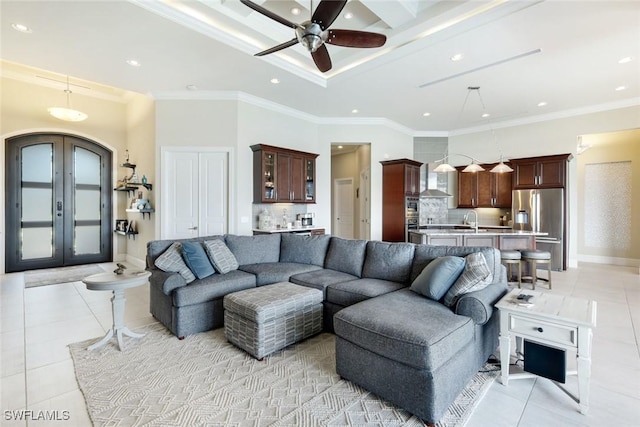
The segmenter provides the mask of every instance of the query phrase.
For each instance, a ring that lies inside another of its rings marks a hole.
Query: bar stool
[[[532,283],[532,287],[535,291],[535,287],[538,280],[545,281],[549,283],[549,289],[552,289],[551,270],[551,254],[549,251],[535,250],[521,250],[521,257],[523,262],[528,262],[530,266],[531,276],[526,278],[530,278]],[[537,264],[546,264],[547,266],[548,278],[542,278],[537,276]]]
[[[512,275],[512,266],[517,264],[517,280],[518,288],[521,288],[521,252],[516,250],[500,250],[501,257],[501,261],[505,266],[507,270],[507,279],[508,283],[516,283],[515,281],[511,281]]]

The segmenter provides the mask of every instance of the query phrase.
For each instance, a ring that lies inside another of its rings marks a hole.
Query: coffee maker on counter
[[[314,213],[300,213],[302,214],[297,214],[297,218],[296,219],[302,223],[300,224],[304,227],[308,227],[313,226],[313,223]]]

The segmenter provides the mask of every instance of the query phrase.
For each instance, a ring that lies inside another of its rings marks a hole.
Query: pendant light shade
[[[434,168],[434,172],[440,173],[447,172],[452,172],[456,171],[456,169],[450,165],[446,163],[443,163]]]
[[[66,107],[49,107],[47,110],[51,116],[61,120],[72,122],[79,122],[84,120],[88,118],[88,115],[85,113],[71,108],[70,96],[72,92],[69,87],[69,78],[67,75],[67,87],[64,92],[66,93],[67,99]]]
[[[513,169],[504,163],[505,162],[499,161],[501,162],[489,171],[493,173],[498,173],[513,172]]]
[[[471,162],[468,166],[463,169],[463,172],[480,172],[486,170],[478,164]]]

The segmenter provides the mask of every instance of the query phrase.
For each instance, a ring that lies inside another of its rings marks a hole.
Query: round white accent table
[[[152,273],[145,271],[133,271],[118,275],[111,272],[99,273],[86,277],[83,281],[89,290],[106,291],[113,291],[113,297],[111,298],[112,304],[113,326],[101,340],[88,347],[87,350],[93,350],[103,346],[115,335],[120,351],[124,350],[124,345],[122,336],[126,335],[133,338],[141,338],[145,334],[133,333],[129,328],[124,325],[125,299],[124,294],[124,290],[145,284]]]

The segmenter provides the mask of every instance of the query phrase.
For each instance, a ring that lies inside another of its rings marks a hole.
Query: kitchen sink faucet
[[[466,224],[469,224],[468,218],[469,216],[469,214],[473,213],[475,218],[474,226],[475,232],[476,233],[478,233],[478,216],[477,211],[473,210],[471,210],[467,212],[464,217],[464,220]]]

